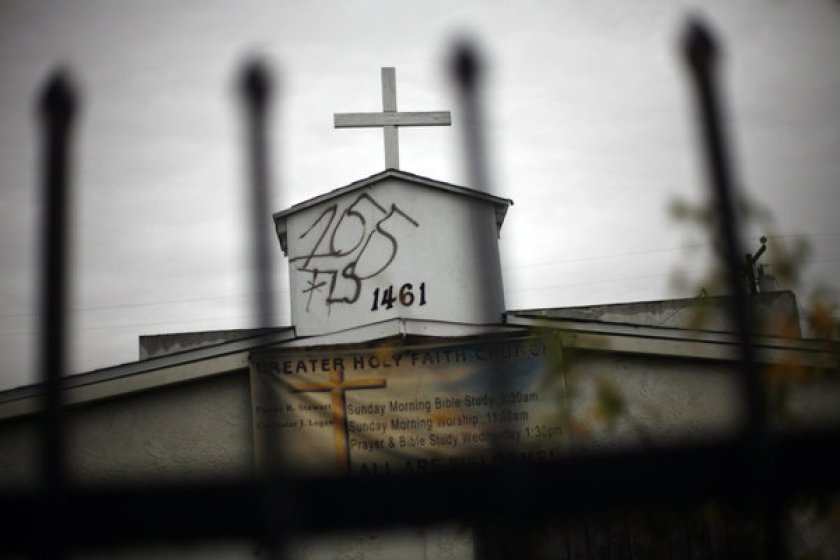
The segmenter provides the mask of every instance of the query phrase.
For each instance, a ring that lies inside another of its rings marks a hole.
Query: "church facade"
[[[68,478],[77,485],[135,484],[245,478],[283,471],[295,476],[382,476],[521,462],[547,464],[564,455],[605,449],[663,447],[672,443],[729,437],[739,429],[743,414],[736,377],[738,342],[725,317],[726,297],[558,309],[509,310],[505,305],[498,242],[511,200],[399,170],[395,159],[397,126],[448,123],[448,114],[400,113],[388,93],[393,73],[383,72],[383,114],[336,117],[336,125],[384,127],[387,169],[273,215],[280,247],[289,259],[292,325],[265,329],[141,336],[139,361],[69,377],[65,385]],[[287,552],[294,558],[493,558],[471,527],[446,525],[387,533],[294,539]],[[794,294],[774,291],[751,298],[759,319],[754,339],[758,364],[782,383],[802,371],[814,372],[837,366],[829,347],[801,338]],[[39,385],[0,392],[0,484],[6,489],[37,488]],[[838,387],[832,382],[786,385],[785,409],[801,427],[836,422]],[[605,536],[561,536],[543,539],[560,557],[605,557],[599,550],[633,550],[630,536],[619,544]],[[261,555],[258,543],[227,543],[188,551],[205,557],[244,558]],[[154,549],[157,557],[182,557],[185,548]],[[727,546],[708,534],[707,550]]]
[[[388,170],[274,215],[279,240],[290,261],[293,325],[265,330],[175,334],[140,337],[140,361],[70,377],[66,382],[68,465],[72,481],[80,484],[171,482],[250,476],[280,468],[299,475],[373,476],[493,464],[499,461],[548,462],[565,453],[619,446],[662,446],[670,442],[727,436],[739,427],[738,387],[735,380],[736,342],[723,319],[724,298],[707,298],[707,328],[693,331],[698,299],[564,309],[506,310],[503,301],[497,241],[510,201],[395,170]],[[472,532],[446,527],[357,540],[300,541],[292,551],[300,558],[335,557],[342,547],[355,547],[366,558],[404,557],[471,558],[475,552]],[[38,385],[0,393],[0,484],[15,488],[36,486]],[[754,298],[765,327],[757,339],[759,360],[766,368],[817,367],[826,360],[825,350],[816,342],[779,335],[797,320],[794,294],[779,291]],[[818,424],[835,418],[837,393],[815,386],[802,386],[786,403],[802,422]],[[233,556],[253,555],[252,548],[232,546]]]

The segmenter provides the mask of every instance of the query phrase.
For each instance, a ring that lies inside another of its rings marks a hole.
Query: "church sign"
[[[562,383],[546,371],[545,348],[538,338],[510,338],[445,344],[325,347],[316,350],[268,349],[251,355],[253,421],[257,465],[264,469],[278,459],[284,467],[306,473],[388,473],[492,462],[502,458],[540,461],[551,458],[563,445],[566,437],[559,416]]]

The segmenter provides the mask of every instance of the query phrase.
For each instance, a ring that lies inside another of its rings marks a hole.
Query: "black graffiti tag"
[[[310,306],[314,293],[326,290],[326,303],[328,307],[336,303],[353,304],[360,296],[363,281],[377,276],[387,269],[395,259],[400,245],[393,231],[397,220],[419,227],[419,223],[394,204],[387,208],[379,204],[373,197],[365,193],[360,195],[339,215],[337,204],[328,205],[298,239],[313,239],[314,243],[309,253],[289,259],[299,271],[311,274],[302,293],[308,295],[307,312]]]

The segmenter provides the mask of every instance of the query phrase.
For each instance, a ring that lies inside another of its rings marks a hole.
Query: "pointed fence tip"
[[[41,113],[46,116],[63,120],[69,120],[76,111],[78,103],[78,92],[71,72],[67,67],[59,66],[48,77],[43,87],[38,106]]]
[[[461,38],[456,41],[453,48],[450,63],[450,71],[457,84],[468,89],[472,89],[476,86],[481,74],[481,63],[479,59],[478,52],[474,41],[469,39]]]
[[[710,26],[705,23],[701,17],[694,15],[689,17],[682,35],[682,45],[685,58],[689,65],[695,70],[713,64],[718,58],[719,49],[716,38],[711,30]]]
[[[240,77],[240,91],[245,98],[253,103],[264,105],[270,96],[272,88],[272,77],[268,65],[262,58],[256,57],[252,57],[243,64]]]

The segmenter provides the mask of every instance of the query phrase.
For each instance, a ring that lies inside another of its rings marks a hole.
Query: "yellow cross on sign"
[[[294,393],[321,392],[329,392],[331,396],[331,406],[333,413],[334,437],[335,443],[337,464],[339,468],[350,472],[350,453],[347,438],[346,407],[345,391],[381,388],[386,387],[386,379],[345,380],[343,367],[329,372],[329,380],[325,382],[299,383],[289,383],[289,390]]]

